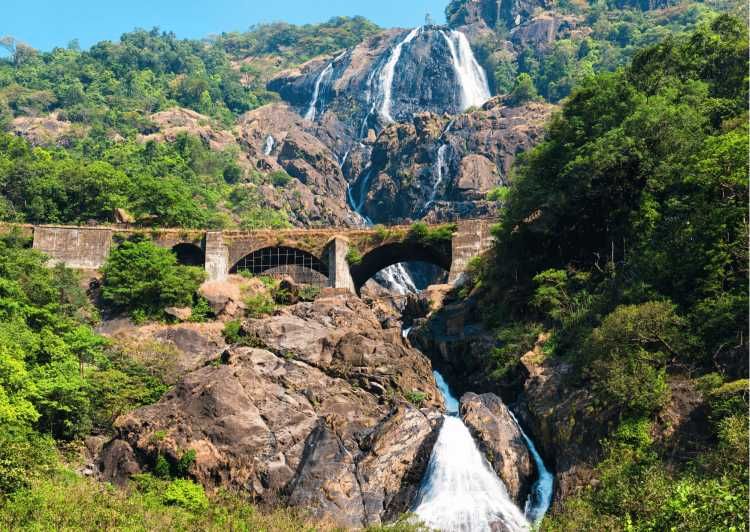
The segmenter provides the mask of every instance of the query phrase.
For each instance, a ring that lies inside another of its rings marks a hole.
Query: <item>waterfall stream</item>
[[[436,381],[445,401],[447,413],[431,455],[419,492],[413,505],[413,511],[428,527],[447,532],[488,532],[496,529],[497,524],[502,523],[503,529],[513,532],[529,530],[529,523],[521,511],[511,500],[503,483],[480,452],[467,427],[458,416],[458,402],[439,373],[435,372]]]
[[[316,116],[318,102],[320,95],[321,86],[325,79],[331,77],[333,73],[333,62],[330,62],[325,68],[318,77],[315,83],[312,98],[307,111],[304,117],[307,120],[314,121]],[[322,114],[323,109],[321,109]]]
[[[544,516],[550,505],[553,491],[553,482],[554,478],[552,474],[546,467],[532,440],[527,435],[510,409],[509,412],[519,429],[524,439],[536,467],[537,477],[532,487],[526,502],[524,512],[527,518],[533,523],[538,523]]]
[[[366,99],[368,110],[360,128],[360,138],[366,138],[370,118],[376,111],[382,125],[396,121],[392,114],[393,84],[397,68],[404,46],[412,42],[426,28],[418,27],[411,30],[392,47],[386,61],[377,66],[373,66],[366,82]],[[476,60],[467,37],[463,33],[453,30],[438,30],[448,45],[452,64],[460,90],[460,103],[462,110],[481,105],[491,97],[485,72]],[[411,276],[402,264],[396,264],[381,271],[378,275],[378,280],[390,289],[401,294],[417,291]],[[367,194],[373,176],[370,168],[359,183],[357,198],[351,184],[347,192],[347,198],[352,209],[367,226],[373,224],[363,212]],[[424,212],[433,204],[444,176],[445,156],[449,145],[445,144],[438,147],[437,160],[434,173],[435,178],[429,199],[424,207]],[[316,82],[312,101],[305,117],[314,121],[321,86],[325,78],[332,76],[333,62],[319,76]]]
[[[403,46],[416,38],[422,30],[421,26],[410,31],[403,40],[400,41],[392,50],[389,58],[381,71],[380,77],[379,90],[382,95],[380,108],[379,112],[382,120],[386,123],[390,123],[395,122],[391,114],[392,89],[396,66],[401,56]]]
[[[265,140],[263,152],[265,156],[266,156],[270,155],[272,151],[275,144],[275,140],[273,136],[269,134]]]
[[[434,202],[440,187],[443,181],[444,176],[445,158],[445,154],[449,146],[448,144],[442,144],[438,149],[437,154],[437,158],[433,172],[435,177],[429,199],[423,207],[423,216],[429,208]]]
[[[453,30],[448,34],[441,30],[442,35],[448,45],[451,54],[452,64],[459,82],[461,93],[461,106],[464,111],[473,106],[479,107],[487,101],[491,95],[485,72],[476,59],[466,35],[459,31]]]

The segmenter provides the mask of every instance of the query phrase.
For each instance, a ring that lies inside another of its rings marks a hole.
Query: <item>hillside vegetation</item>
[[[748,225],[747,30],[738,19],[723,15],[686,36],[669,38],[636,54],[628,68],[590,78],[577,88],[550,125],[546,140],[522,157],[496,233],[495,257],[484,265],[480,291],[495,313],[488,319],[502,344],[487,360],[487,372],[500,380],[515,363],[513,343],[547,329],[553,333],[545,348],[546,356],[562,358],[576,367],[577,386],[594,392],[590,415],[613,426],[597,470],[598,484],[564,504],[562,512],[544,523],[547,529],[712,530],[745,530],[747,526],[747,353],[748,349],[747,242]],[[674,458],[653,440],[654,425],[670,399],[670,380],[685,379],[705,398],[710,434],[696,456]]]

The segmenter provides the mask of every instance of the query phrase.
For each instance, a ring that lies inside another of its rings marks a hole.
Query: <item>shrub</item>
[[[299,298],[303,301],[312,301],[316,299],[320,293],[321,289],[319,286],[311,285],[304,285],[300,287],[299,294]]]
[[[171,467],[168,461],[163,455],[159,454],[156,459],[155,465],[153,470],[154,476],[161,478],[167,479],[171,478]]]
[[[0,432],[0,496],[29,486],[32,481],[41,477],[57,465],[57,457],[55,452],[54,441],[48,436],[43,436],[33,431],[14,432],[5,427]]]
[[[194,513],[198,513],[204,511],[208,508],[208,499],[202,486],[188,479],[175,479],[167,487],[163,495],[162,499],[165,504],[170,505],[178,506]]]
[[[103,299],[117,309],[128,311],[137,316],[160,316],[164,308],[168,306],[186,307],[192,305],[193,295],[205,277],[205,272],[199,268],[178,265],[176,256],[170,251],[156,246],[153,242],[141,239],[124,242],[112,251],[103,269],[104,276],[102,294]]]
[[[272,313],[275,309],[275,304],[272,298],[265,294],[259,293],[246,297],[244,301],[247,315],[253,318],[258,318]]]
[[[405,393],[405,398],[410,402],[416,406],[421,407],[427,397],[427,393],[417,390],[410,390]]]
[[[196,457],[196,451],[193,449],[189,449],[181,456],[176,466],[176,475],[179,477],[185,477],[188,475],[190,467],[195,463]]]
[[[351,265],[355,265],[361,263],[363,257],[359,250],[355,247],[349,247],[346,255],[346,259],[347,263]]]
[[[456,224],[448,224],[442,225],[432,228],[423,222],[415,222],[409,229],[405,239],[423,243],[434,244],[445,241],[450,242],[454,233],[457,228]]]
[[[201,323],[206,321],[213,316],[213,312],[208,301],[204,297],[199,297],[195,305],[193,306],[191,315],[189,321],[192,322]]]
[[[277,187],[285,187],[291,182],[293,178],[286,172],[282,170],[278,170],[271,173],[269,176],[272,184]]]
[[[222,331],[222,334],[225,340],[229,344],[235,344],[239,343],[243,334],[242,327],[240,320],[233,320],[226,323]]]

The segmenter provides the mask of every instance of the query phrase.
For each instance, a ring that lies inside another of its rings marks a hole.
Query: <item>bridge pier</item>
[[[349,243],[347,239],[341,236],[337,235],[327,244],[327,255],[329,279],[328,286],[335,288],[344,288],[355,293],[355,289],[350,270],[346,257],[349,249]]]
[[[457,229],[453,236],[451,244],[452,252],[452,258],[448,281],[449,284],[454,284],[461,279],[467,268],[471,259],[483,253],[492,247],[493,239],[491,232],[491,222],[487,220],[462,220],[457,222]]]
[[[229,249],[224,242],[223,236],[221,231],[208,231],[205,235],[205,252],[204,267],[209,281],[220,281],[227,278],[229,269]]]

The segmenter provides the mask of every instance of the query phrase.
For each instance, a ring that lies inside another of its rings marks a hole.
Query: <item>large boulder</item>
[[[481,395],[466,393],[460,399],[460,412],[464,422],[472,433],[487,458],[498,475],[503,481],[511,497],[519,507],[523,507],[529,493],[535,477],[534,465],[521,431],[503,401],[496,394],[486,393]]]
[[[204,366],[184,376],[159,402],[116,419],[116,438],[104,447],[99,467],[104,478],[120,482],[133,472],[151,470],[160,455],[175,465],[190,449],[196,454],[188,473],[210,489],[221,486],[243,491],[255,499],[273,504],[281,502],[303,508],[314,517],[351,528],[378,524],[407,510],[425,469],[440,423],[441,399],[424,356],[404,342],[398,329],[382,329],[377,317],[357,298],[349,293],[325,292],[315,302],[297,304],[274,316],[245,323],[245,342],[257,347],[230,347]],[[406,398],[425,397],[415,405]]]

